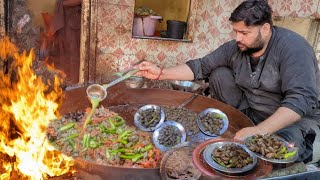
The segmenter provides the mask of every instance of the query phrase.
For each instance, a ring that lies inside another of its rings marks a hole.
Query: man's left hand
[[[255,126],[251,127],[247,127],[240,130],[236,133],[234,139],[243,140],[248,137],[253,136],[251,135],[262,134],[266,133],[264,132],[258,127],[258,126]]]

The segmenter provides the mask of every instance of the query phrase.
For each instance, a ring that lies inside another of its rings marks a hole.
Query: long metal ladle
[[[131,70],[126,71],[127,73],[119,78],[107,84],[102,85],[98,84],[93,84],[87,87],[87,88],[86,92],[90,100],[95,99],[97,99],[101,101],[105,99],[107,95],[107,88],[108,88],[130,77],[138,72],[139,70],[135,68],[129,69]]]
[[[119,78],[115,80],[108,84],[101,85],[97,84],[93,84],[87,87],[86,92],[90,101],[92,105],[91,111],[90,112],[87,117],[83,126],[83,131],[84,131],[87,125],[91,122],[91,118],[93,115],[100,102],[106,98],[107,94],[107,88],[108,88],[130,77],[138,72],[139,70],[135,68],[133,68],[126,71],[125,75],[123,75]]]

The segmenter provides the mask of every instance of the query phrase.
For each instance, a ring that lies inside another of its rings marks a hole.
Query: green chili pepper
[[[126,139],[127,137],[132,131],[125,131],[121,133],[120,132],[118,139]]]
[[[276,158],[287,151],[287,149],[288,148],[284,147],[277,153],[276,152],[275,158]]]
[[[112,121],[112,118],[109,118],[108,120],[111,127],[110,129],[115,129],[116,127]]]
[[[78,134],[72,134],[70,135],[63,140],[67,141],[65,140],[71,140],[79,136]]]
[[[296,149],[295,151],[294,151],[284,154],[284,159],[287,159],[295,155],[297,151]]]
[[[106,130],[106,129],[104,125],[103,124],[99,124],[99,128],[101,132],[107,131]]]
[[[74,150],[76,146],[74,139],[73,141],[73,139],[69,139],[68,141],[70,145],[71,145]]]
[[[68,124],[63,126],[58,129],[58,131],[64,131],[68,130],[72,128],[77,124],[73,123],[70,123]]]
[[[142,158],[143,156],[143,154],[138,154],[140,155],[137,155],[133,158],[132,159],[133,162],[135,162]]]
[[[112,129],[108,129],[104,131],[105,133],[110,134],[116,134],[116,129],[114,128]]]
[[[121,139],[117,141],[120,142],[123,144],[125,144],[129,143],[125,140]]]
[[[111,156],[110,153],[110,149],[106,148],[106,157],[108,160]]]
[[[90,134],[86,134],[83,136],[82,145],[84,148],[88,148],[89,146]]]
[[[124,122],[120,122],[113,124],[117,127],[121,126],[125,124]]]
[[[101,146],[101,143],[94,140],[90,140],[89,143],[89,147],[93,149],[95,149]]]
[[[130,160],[136,156],[137,155],[120,155],[119,157],[123,158],[124,159],[130,159]]]
[[[148,145],[144,147],[144,148],[140,151],[145,152],[150,150],[154,147],[150,144],[148,144]]]

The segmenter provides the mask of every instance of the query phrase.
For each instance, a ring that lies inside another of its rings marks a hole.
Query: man
[[[248,0],[239,5],[232,13],[230,18],[235,34],[235,40],[225,43],[213,52],[200,59],[191,60],[186,63],[174,67],[170,67],[162,69],[148,62],[144,62],[139,65],[140,75],[151,79],[156,79],[199,80],[208,78],[211,96],[240,110],[248,116],[257,126],[244,128],[237,132],[235,136],[236,139],[242,139],[255,134],[275,133],[287,140],[294,143],[299,149],[299,157],[298,161],[308,162],[312,160],[312,147],[315,137],[315,131],[319,126],[320,122],[319,95],[319,70],[316,58],[312,48],[303,37],[289,30],[273,26],[272,19],[272,12],[271,8],[265,0]]]

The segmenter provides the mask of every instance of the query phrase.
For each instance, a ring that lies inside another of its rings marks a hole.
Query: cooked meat
[[[169,126],[171,125],[163,127],[161,130],[160,130],[158,139],[159,143],[163,145],[163,146],[170,147],[177,145],[179,143],[180,143],[182,136],[178,128],[174,126]]]
[[[220,130],[222,129],[223,125],[223,117],[222,117],[218,114],[209,112],[200,118],[200,120],[204,128],[204,131],[208,131],[211,134],[220,135]]]
[[[250,154],[245,151],[242,147],[234,144],[227,144],[229,145],[225,145],[220,148],[215,148],[212,154],[212,158],[219,164],[225,167],[230,168],[242,168],[248,165],[253,163],[253,159],[250,155]]]
[[[285,143],[278,139],[276,136],[268,134],[264,134],[266,135],[255,135],[251,138],[249,142],[246,143],[246,144],[249,148],[252,151],[260,154],[264,156],[269,159],[283,159],[285,154],[288,153],[287,148],[285,145]]]

